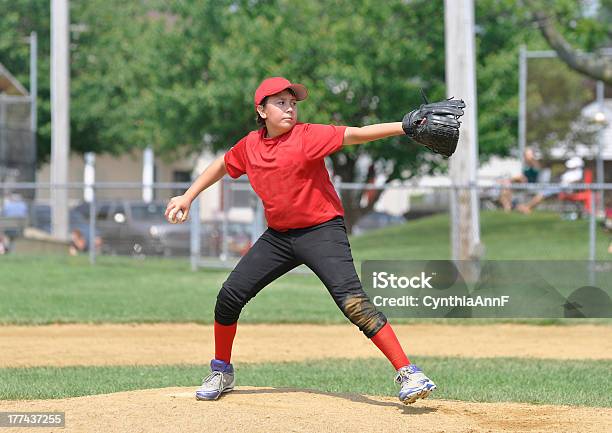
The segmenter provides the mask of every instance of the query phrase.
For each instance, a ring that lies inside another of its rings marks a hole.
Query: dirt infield
[[[37,428],[36,432],[184,432],[188,431],[241,432],[385,432],[408,431],[433,432],[605,432],[612,431],[612,409],[508,403],[475,403],[429,399],[408,407],[401,404],[392,396],[380,397],[291,389],[241,387],[216,402],[199,402],[194,399],[194,388],[164,388],[55,400],[31,401],[0,401],[0,411],[66,411],[66,428],[56,429]],[[212,327],[192,324],[155,324],[151,325],[56,325],[36,327],[8,326],[0,328],[0,367],[91,365],[142,365],[192,363],[209,359],[213,350]],[[503,324],[460,326],[425,324],[393,326],[410,356],[515,357],[566,359],[612,359],[612,327],[587,325],[558,327]],[[306,359],[380,357],[379,350],[351,325],[240,325],[233,357],[241,362],[298,361]],[[2,428],[2,432],[25,430]]]
[[[37,432],[139,432],[289,432],[391,432],[408,431],[431,432],[507,432],[511,431],[532,432],[608,432],[612,422],[612,409],[506,403],[474,403],[439,400],[426,400],[412,406],[405,406],[391,397],[366,396],[354,394],[341,394],[291,389],[241,387],[215,402],[199,402],[194,399],[192,389],[180,388],[157,389],[48,401],[0,402],[0,411],[66,411],[66,429],[52,429],[36,428]],[[18,433],[24,429],[11,429]]]
[[[79,325],[56,325],[35,327],[13,326],[0,327],[0,367],[92,365],[140,365],[193,363],[209,358],[213,352],[213,327],[190,324],[114,325]],[[612,359],[612,327],[588,325],[574,326],[538,326],[507,324],[460,326],[426,324],[394,325],[397,334],[409,356],[508,357],[520,357],[566,359]],[[352,325],[239,325],[233,356],[239,362],[298,361],[308,359],[377,357],[381,355],[377,348]]]

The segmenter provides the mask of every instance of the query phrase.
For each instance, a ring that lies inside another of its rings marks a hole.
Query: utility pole
[[[603,149],[605,144],[604,141],[605,139],[603,135],[604,133],[603,126],[605,125],[604,92],[605,87],[603,81],[598,81],[596,85],[597,114],[595,116],[595,121],[599,123],[601,119],[601,128],[598,132],[597,137],[598,146],[596,162],[596,171],[597,175],[596,179],[598,184],[603,184],[605,180],[604,171]],[[595,214],[605,219],[605,200],[604,191],[603,189],[597,192],[598,198],[598,206]],[[598,118],[603,115],[603,119]]]
[[[70,145],[69,86],[69,11],[68,0],[51,0],[51,120],[52,124],[51,139],[51,203],[52,233],[56,238],[68,240],[68,191],[65,185],[68,180],[68,161]]]
[[[38,75],[37,68],[38,48],[37,33],[32,31],[29,38],[30,46],[30,82],[31,114],[30,119],[31,123],[30,127],[34,140],[36,139],[37,125],[37,113]]]
[[[525,169],[525,161],[524,154],[526,146],[526,105],[527,101],[526,97],[527,89],[527,50],[525,45],[521,45],[519,51],[519,119],[518,130],[519,152],[521,164],[521,170]]]
[[[154,152],[152,146],[147,146],[143,152],[143,165],[142,182],[143,180],[142,198],[144,202],[149,203],[154,199],[154,192],[153,188],[154,180]]]
[[[457,150],[450,160],[450,175],[453,185],[476,185],[478,153],[475,56],[474,17],[474,0],[445,0],[445,37],[446,79],[447,95],[462,99],[466,102],[466,106]],[[453,188],[451,192],[451,226],[452,260],[478,259],[482,254],[482,247],[480,243],[479,201],[477,189]]]

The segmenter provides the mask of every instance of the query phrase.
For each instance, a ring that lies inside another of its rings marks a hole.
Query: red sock
[[[220,360],[230,364],[232,347],[237,327],[237,322],[230,325],[223,325],[215,321],[214,324],[215,350],[215,359]]]
[[[370,339],[383,353],[393,365],[396,370],[400,369],[400,368],[410,364],[410,362],[402,348],[390,324],[388,322]]]

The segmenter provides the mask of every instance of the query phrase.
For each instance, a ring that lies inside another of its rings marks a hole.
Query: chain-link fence
[[[7,193],[0,200],[0,252],[13,254],[66,253],[88,255],[92,264],[99,255],[119,255],[139,258],[154,257],[189,257],[193,267],[231,267],[244,255],[267,227],[262,205],[248,182],[224,178],[216,194],[200,196],[192,205],[189,222],[171,225],[163,217],[169,198],[189,188],[189,183],[154,184],[153,200],[146,202],[137,198],[142,195],[143,185],[139,183],[101,183],[90,185],[76,183],[62,186],[69,189],[69,227],[70,239],[58,240],[51,236],[51,204],[49,200],[49,190],[60,186],[40,183],[1,183],[0,188]],[[502,209],[502,197],[510,193],[512,203],[529,203],[537,197],[544,197],[537,207],[557,212],[565,219],[587,218],[589,222],[585,240],[589,247],[589,258],[594,259],[597,239],[597,218],[612,229],[612,210],[609,205],[604,208],[608,214],[596,216],[598,189],[612,194],[612,184],[578,183],[572,185],[553,183],[515,184],[493,180],[475,185],[428,185],[418,182],[379,186],[370,184],[336,184],[339,195],[345,199],[350,195],[364,206],[376,191],[376,205],[366,212],[347,212],[346,218],[353,219],[349,225],[353,234],[360,235],[372,230],[428,215],[443,214],[449,218],[449,196],[462,189],[477,189],[482,210]],[[94,197],[86,202],[82,197]]]
[[[35,181],[36,157],[36,147],[35,134],[31,129],[31,103],[29,97],[0,94],[0,182],[31,182]],[[23,196],[30,200],[34,200],[33,189],[22,191]],[[2,189],[0,194],[4,194]]]
[[[144,185],[139,183],[102,183],[91,185],[76,183],[59,186],[46,183],[0,183],[0,187],[5,193],[0,199],[0,235],[4,246],[1,251],[18,254],[58,252],[69,252],[73,254],[89,254],[92,264],[98,255],[117,255],[139,257],[195,257],[223,262],[244,255],[253,243],[253,239],[262,232],[262,217],[254,218],[259,202],[250,188],[243,183],[235,183],[232,188],[222,188],[222,193],[208,202],[214,209],[200,213],[201,196],[192,206],[189,223],[171,224],[164,219],[164,212],[171,197],[186,190],[191,184],[184,183],[153,184],[153,199],[149,201],[142,200]],[[68,215],[70,239],[55,240],[51,235],[52,228],[50,190],[60,188],[68,189]],[[83,197],[94,198],[87,201]]]

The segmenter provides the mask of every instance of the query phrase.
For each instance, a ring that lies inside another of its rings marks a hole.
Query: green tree
[[[227,148],[256,126],[251,94],[265,76],[282,75],[307,85],[311,97],[300,106],[300,120],[315,123],[333,123],[357,126],[380,122],[399,121],[406,112],[420,104],[419,88],[424,87],[432,100],[444,97],[444,84],[443,37],[443,11],[436,2],[420,2],[418,8],[411,7],[402,1],[379,2],[370,0],[352,1],[314,1],[294,2],[281,0],[265,2],[236,2],[227,21],[227,31],[233,36],[213,46],[201,110],[212,117],[209,130],[214,148]],[[334,172],[345,182],[363,181],[367,172],[359,172],[357,161],[362,156],[368,155],[376,166],[386,170],[389,180],[408,177],[422,169],[431,170],[436,166],[430,154],[402,136],[365,145],[349,147],[331,157]],[[342,194],[349,227],[362,214],[372,209],[374,200],[363,208],[359,206],[362,190]]]
[[[211,52],[215,44],[220,44],[228,35],[224,28],[225,17],[231,13],[231,0],[200,0],[196,2],[165,2],[156,0],[124,3],[118,0],[95,0],[81,3],[75,10],[75,20],[84,28],[73,56],[74,82],[72,92],[77,109],[73,110],[78,135],[86,138],[83,148],[115,153],[121,153],[134,148],[152,146],[158,154],[168,159],[178,157],[204,145],[203,138],[212,120],[206,95],[207,79]]]
[[[50,97],[49,76],[50,72],[49,61],[50,43],[49,2],[42,0],[0,0],[0,9],[2,13],[0,17],[0,61],[29,91],[30,87],[29,66],[29,46],[26,39],[32,31],[37,31],[39,60],[38,67],[38,121],[37,148],[39,160],[47,157],[50,151]]]
[[[612,57],[591,52],[600,48],[610,47],[612,40],[612,33],[610,25],[612,14],[612,0],[600,0],[599,2],[585,1],[580,2],[581,7],[565,8],[566,14],[558,17],[555,10],[550,8],[550,3],[543,0],[533,0],[528,3],[528,9],[547,43],[556,51],[561,59],[571,68],[596,80],[600,80],[612,86]],[[557,29],[561,24],[562,30]],[[569,37],[564,36],[565,32]]]
[[[533,21],[531,3],[512,0],[498,1],[481,0],[476,2],[477,38],[479,125],[481,158],[489,154],[505,154],[515,146],[517,134],[518,83],[518,48],[524,43],[528,49],[541,50],[548,48],[546,40],[541,36],[538,26]],[[575,140],[586,142],[592,138],[590,133],[577,135],[572,126],[580,117],[581,108],[593,97],[591,87],[584,78],[555,59],[533,59],[528,62],[528,119],[527,139],[529,144],[538,147],[545,152],[554,144],[563,141],[570,143]],[[550,5],[549,10],[569,27],[572,21],[585,12],[576,1],[559,0]],[[580,30],[575,32],[575,36],[581,35],[583,41],[597,39],[591,26],[573,24]]]
[[[403,114],[421,104],[419,90],[422,86],[431,100],[445,97],[443,0],[396,0],[381,2],[374,0],[305,0],[297,3],[284,0],[186,0],[171,2],[152,0],[126,3],[117,0],[71,1],[72,145],[73,150],[120,153],[152,144],[160,155],[171,158],[208,146],[215,150],[227,149],[256,125],[251,95],[261,78],[280,74],[307,85],[312,97],[299,107],[302,121],[354,125],[401,120]],[[516,0],[477,0],[476,7],[479,150],[482,160],[493,154],[505,155],[516,146],[518,47],[524,42],[533,50],[548,46],[532,19],[530,9]],[[0,60],[27,86],[27,47],[22,38],[37,29],[40,38],[39,153],[41,162],[49,155],[49,2],[41,0],[0,0],[5,12],[0,18]],[[388,182],[428,172],[444,172],[447,163],[402,136],[360,146],[348,147],[331,158],[334,171],[344,182],[364,181],[374,171],[385,173]],[[581,47],[600,46],[603,34],[591,18],[582,19],[580,5],[571,0],[553,2],[548,9],[564,27],[577,23],[568,35],[571,43]],[[342,195],[349,225],[373,207],[375,199],[360,207],[361,190]],[[358,161],[368,157],[370,162],[369,170],[361,170]],[[544,107],[549,100],[541,98]]]
[[[197,34],[179,34],[177,25],[187,25],[187,20],[182,21],[162,10],[163,2],[122,2],[118,0],[91,0],[86,2],[73,0],[70,4],[71,128],[71,149],[75,151],[120,154],[135,148],[151,145],[170,154],[193,133],[180,121],[192,110],[193,97],[183,97],[182,92],[187,92],[188,85],[177,85],[187,79],[192,85],[199,78],[191,74],[192,70],[183,67],[190,52],[186,49],[187,45],[177,36],[198,40]],[[37,31],[39,39],[38,75],[39,79],[38,148],[38,164],[48,161],[50,153],[50,3],[46,0],[0,0],[3,12],[0,18],[0,61],[24,84],[29,87],[28,45],[23,40],[32,31]],[[191,16],[193,20],[215,13],[223,2],[208,2],[212,6],[205,8],[200,1],[200,15]],[[205,53],[209,43],[192,50]],[[199,39],[200,43],[208,41],[205,37]]]
[[[527,142],[529,146],[534,146],[547,155],[550,149],[560,143],[565,143],[571,148],[573,143],[591,144],[594,138],[592,128],[588,128],[587,119],[582,119],[581,110],[592,98],[592,90],[587,81],[587,77],[571,69],[559,59],[531,59],[528,66],[527,117]]]
[[[381,3],[374,1],[305,1],[298,3],[279,0],[236,2],[227,21],[227,31],[233,36],[213,47],[208,73],[202,110],[213,115],[209,130],[214,148],[227,148],[255,126],[251,100],[253,90],[262,78],[272,75],[284,75],[308,85],[312,97],[301,106],[300,116],[304,121],[325,123],[329,122],[358,126],[372,123],[400,120],[404,113],[420,104],[418,88],[423,87],[431,99],[444,98],[444,22],[442,1],[394,1]],[[482,160],[493,154],[506,154],[516,146],[518,47],[527,40],[538,39],[537,29],[524,25],[528,19],[525,10],[516,11],[516,1],[482,0],[477,2],[477,62],[479,133],[479,149]],[[346,149],[332,156],[333,171],[345,182],[362,182],[372,170],[359,170],[358,160],[365,155],[371,158],[370,169],[385,172],[388,182],[423,173],[445,171],[446,163],[402,136]],[[356,190],[342,194],[349,226],[374,206],[376,197],[365,206],[360,204],[363,191]]]

